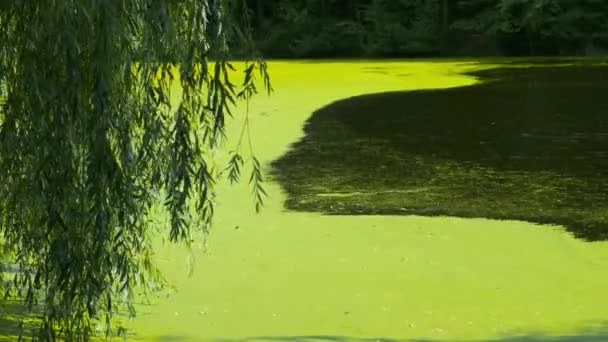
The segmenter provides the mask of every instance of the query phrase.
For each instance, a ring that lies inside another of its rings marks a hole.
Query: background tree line
[[[608,2],[602,0],[380,0],[247,0],[245,5],[253,20],[257,45],[265,57],[284,58],[353,57],[395,57],[481,55],[586,55],[602,53],[608,45]]]

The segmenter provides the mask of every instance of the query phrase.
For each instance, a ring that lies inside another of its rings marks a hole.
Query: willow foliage
[[[208,152],[222,141],[226,116],[239,97],[246,99],[257,92],[255,85],[259,77],[270,92],[266,64],[257,58],[245,64],[243,83],[233,84],[230,79],[235,70],[229,61],[231,46],[251,51],[247,12],[239,9],[240,3],[223,0],[134,0],[130,1],[70,0],[36,1],[0,1],[0,226],[3,263],[12,262],[18,266],[13,279],[3,285],[6,293],[42,310],[37,338],[43,340],[88,340],[96,331],[95,327],[102,321],[106,334],[113,332],[112,318],[125,304],[132,314],[135,291],[149,291],[162,284],[162,277],[151,261],[149,214],[160,195],[169,215],[169,235],[172,241],[190,241],[191,229],[207,229],[213,214],[213,175]],[[182,90],[178,108],[170,107],[170,82],[180,82]]]

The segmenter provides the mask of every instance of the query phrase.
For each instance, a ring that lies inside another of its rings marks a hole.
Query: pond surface
[[[305,136],[284,156],[273,162],[274,176],[288,192],[286,207],[291,210],[341,214],[410,214],[509,219],[564,225],[578,237],[591,240],[608,239],[608,66],[581,65],[510,68],[499,68],[471,73],[482,82],[472,86],[438,90],[391,92],[358,96],[337,101],[316,111],[305,125]]]
[[[462,73],[501,67],[513,61],[443,60],[401,61],[271,61],[270,70],[276,92],[270,97],[258,96],[250,102],[249,112],[255,154],[262,164],[293,170],[293,178],[279,172],[265,183],[269,196],[261,213],[255,214],[248,180],[234,186],[218,178],[215,224],[204,246],[198,237],[191,252],[162,241],[167,230],[154,241],[155,260],[176,290],[153,299],[153,305],[138,305],[138,318],[128,322],[132,341],[434,341],[439,342],[608,341],[608,296],[603,295],[608,287],[608,241],[590,242],[576,238],[562,227],[518,221],[421,215],[349,215],[357,210],[368,211],[409,198],[401,192],[412,188],[420,201],[431,172],[445,185],[450,177],[470,180],[471,190],[481,179],[492,185],[492,178],[525,172],[536,175],[527,183],[544,185],[542,178],[558,173],[552,163],[533,173],[520,163],[497,168],[497,162],[481,153],[468,135],[454,132],[453,138],[476,148],[469,153],[449,144],[428,146],[413,139],[431,139],[425,115],[440,115],[424,106],[439,106],[432,94],[475,91],[476,77]],[[419,112],[420,127],[404,125],[404,120],[392,119],[395,125],[382,124],[375,104],[350,123],[342,115],[323,122],[318,114],[328,108],[349,102],[348,98],[368,94],[405,95],[402,90],[417,90],[408,96],[427,96],[426,105],[414,106],[396,98],[392,102]],[[361,201],[366,207],[351,210],[346,206],[365,199],[364,191],[398,191],[384,202]],[[599,178],[592,164],[581,174],[561,173],[571,181]],[[246,106],[242,106],[228,133],[239,135]],[[324,215],[330,205],[335,207],[342,201],[341,215]],[[382,133],[363,133],[372,125],[381,125],[376,131],[392,132],[390,139]],[[460,189],[435,191],[437,197],[466,190],[464,183]],[[294,199],[309,200],[314,206],[295,208]],[[448,121],[436,124],[438,140],[448,126]],[[304,143],[312,138],[323,142],[316,150]],[[446,168],[448,172],[438,173],[424,163]],[[352,155],[350,159],[335,152],[333,145]],[[216,157],[227,159],[233,144]],[[403,140],[415,148],[407,151],[399,146]],[[309,161],[298,151],[310,147]],[[414,161],[421,167],[398,168]],[[296,165],[287,165],[286,159],[295,157]],[[320,163],[319,153],[327,153],[328,158]],[[513,67],[531,63],[519,60]],[[186,260],[197,260],[190,268]]]

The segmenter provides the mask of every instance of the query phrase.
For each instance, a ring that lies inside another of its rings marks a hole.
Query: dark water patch
[[[28,341],[36,334],[41,313],[40,308],[35,308],[31,311],[27,310],[23,302],[4,299],[0,301],[0,341],[16,341],[20,335],[24,340]]]
[[[608,58],[604,57],[561,57],[557,58],[552,56],[548,56],[546,57],[526,57],[514,58],[507,61],[501,59],[499,63],[507,65],[528,64],[543,66],[555,64],[563,64],[565,63],[579,65],[577,66],[585,65],[596,66],[596,65],[608,62]]]
[[[309,336],[277,336],[255,337],[240,339],[218,339],[217,342],[409,342],[443,342],[447,341],[456,342],[567,342],[603,342],[608,341],[608,331],[605,329],[587,332],[582,332],[578,334],[562,335],[529,334],[525,335],[510,336],[486,339],[452,339],[448,340],[427,338],[415,339],[405,339],[383,338],[379,337],[375,338],[364,338],[344,336],[327,336],[321,335],[317,336],[313,335]]]
[[[335,102],[315,112],[305,125],[305,136],[283,156],[272,163],[272,174],[288,192],[286,207],[291,210],[321,212],[331,214],[396,214],[441,215],[523,220],[532,222],[564,225],[578,237],[590,240],[608,239],[608,66],[577,65],[568,67],[501,68],[471,73],[485,82],[474,86],[439,90],[383,93],[355,97]]]

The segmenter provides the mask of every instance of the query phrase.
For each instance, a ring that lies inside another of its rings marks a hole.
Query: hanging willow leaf
[[[260,211],[263,204],[263,199],[267,194],[262,185],[264,180],[263,177],[261,166],[259,162],[254,155],[252,158],[252,170],[249,182],[253,188],[254,200],[256,212]]]
[[[62,340],[87,341],[101,323],[107,336],[113,330],[113,318],[119,309],[135,316],[135,293],[147,293],[165,282],[151,259],[151,218],[155,204],[164,205],[169,213],[166,223],[171,240],[190,243],[192,228],[206,229],[212,223],[214,174],[208,152],[222,142],[225,136],[225,116],[230,115],[237,99],[256,94],[253,70],[259,70],[266,89],[271,91],[266,64],[251,50],[252,63],[245,63],[246,83],[237,85],[231,81],[238,69],[229,62],[231,47],[251,46],[248,19],[237,17],[240,0],[123,1],[65,0],[61,1],[0,1],[0,188],[0,207],[1,263],[15,262],[18,266],[11,285],[0,285],[7,295],[15,297],[31,308],[42,310],[35,338],[44,341]],[[253,187],[263,194],[261,170],[257,159]],[[239,156],[231,178],[236,181],[243,163]],[[171,91],[177,82],[181,88],[179,99]],[[260,195],[255,203],[257,211],[262,202]],[[165,198],[158,204],[159,194]]]
[[[239,152],[235,152],[228,162],[228,166],[226,167],[226,171],[228,171],[228,178],[232,184],[238,182],[240,175],[240,171],[243,165],[243,161],[242,157],[237,153]]]

